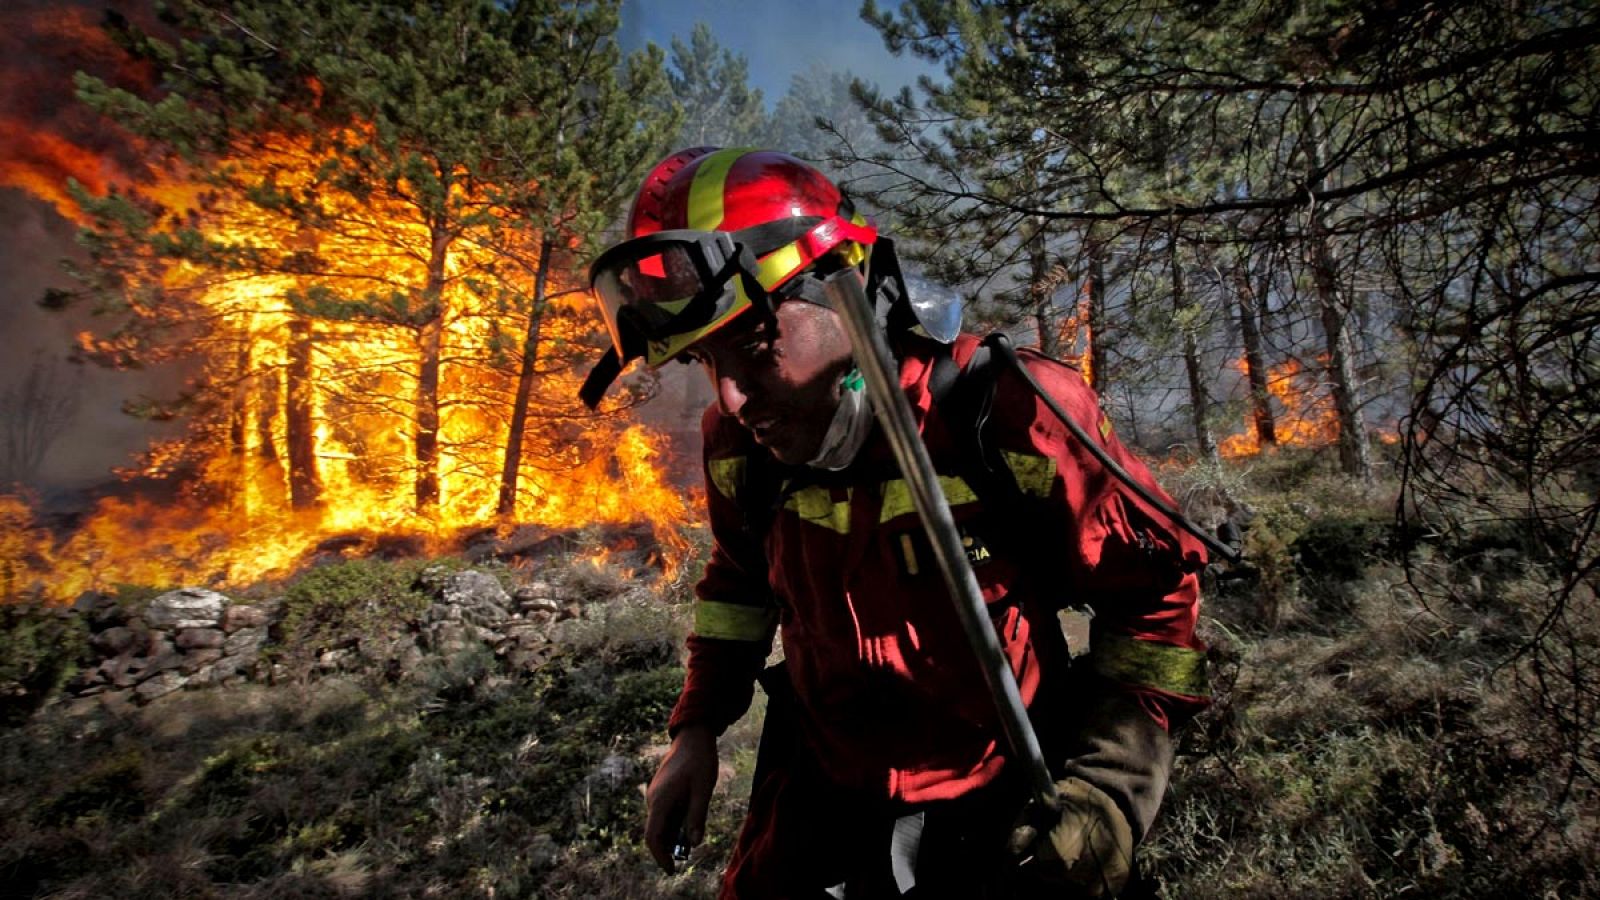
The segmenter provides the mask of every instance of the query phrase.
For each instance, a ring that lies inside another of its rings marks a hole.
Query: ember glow
[[[1331,445],[1338,440],[1338,417],[1315,371],[1305,370],[1298,360],[1290,359],[1271,368],[1266,379],[1267,390],[1273,399],[1275,430],[1278,445],[1289,447],[1319,447]],[[1248,411],[1245,430],[1222,440],[1217,447],[1224,458],[1240,458],[1258,455],[1262,449]],[[1245,372],[1246,361],[1242,357],[1233,364],[1241,373]]]
[[[666,478],[657,435],[612,417],[587,416],[575,399],[582,372],[573,359],[592,357],[593,301],[585,292],[564,289],[553,272],[549,300],[539,319],[539,356],[512,512],[497,513],[522,345],[529,328],[540,234],[490,227],[442,253],[402,186],[355,199],[334,192],[320,198],[328,225],[312,231],[268,207],[213,192],[200,179],[177,172],[131,184],[110,164],[97,168],[71,142],[41,139],[28,146],[46,161],[0,169],[0,184],[22,188],[86,225],[93,220],[61,191],[59,173],[73,173],[91,194],[121,193],[158,232],[202,234],[209,250],[188,257],[139,251],[117,257],[128,330],[79,335],[80,352],[105,364],[130,366],[181,358],[193,370],[196,401],[181,410],[188,432],[147,452],[126,475],[173,478],[184,486],[178,501],[107,498],[69,534],[47,533],[18,498],[0,496],[0,589],[68,601],[85,591],[125,584],[237,586],[290,572],[315,552],[365,553],[380,543],[402,541],[427,552],[448,552],[465,532],[648,523],[665,552],[669,576],[686,546],[680,534],[688,504]],[[308,144],[263,136],[256,156],[216,162],[251,178],[269,179],[285,192],[311,192],[320,160]],[[463,187],[451,202],[487,218],[513,215]]]

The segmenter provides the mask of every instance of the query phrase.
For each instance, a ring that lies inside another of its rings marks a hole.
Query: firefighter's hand
[[[1021,824],[1012,835],[1013,851],[1033,857],[1026,865],[1041,882],[1063,885],[1073,892],[1067,895],[1098,898],[1117,896],[1126,885],[1131,872],[1134,839],[1126,817],[1107,795],[1088,783],[1075,777],[1056,782],[1060,803],[1059,815],[1041,825]]]
[[[718,772],[718,754],[715,735],[706,727],[689,725],[678,732],[646,792],[647,815],[645,829],[645,842],[654,860],[668,874],[675,872],[674,849],[680,842],[688,846],[697,845],[703,838],[709,803]]]

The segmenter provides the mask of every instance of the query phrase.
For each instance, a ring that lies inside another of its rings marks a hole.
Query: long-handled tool
[[[898,371],[856,270],[846,269],[832,275],[824,284],[828,299],[843,321],[877,418],[887,436],[904,477],[963,628],[978,659],[1014,760],[1025,767],[1033,799],[1049,811],[1059,808],[1056,789],[999,641],[925,445],[922,441],[908,401],[899,386]]]

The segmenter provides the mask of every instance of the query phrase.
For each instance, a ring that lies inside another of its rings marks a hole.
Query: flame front
[[[108,498],[66,538],[51,540],[13,497],[0,510],[8,529],[0,560],[8,595],[27,590],[60,600],[120,583],[240,585],[291,570],[319,548],[360,549],[401,536],[430,551],[444,550],[466,529],[649,523],[667,551],[669,569],[686,546],[678,532],[688,515],[685,500],[665,479],[656,435],[608,417],[588,417],[575,402],[579,376],[573,359],[591,354],[592,299],[554,284],[547,302],[535,303],[533,288],[543,235],[493,226],[438,253],[441,239],[406,198],[407,184],[363,196],[318,196],[331,226],[309,230],[280,208],[210,191],[201,179],[176,176],[139,190],[137,208],[172,235],[204,234],[205,248],[162,254],[136,244],[116,258],[130,327],[119,333],[80,335],[81,352],[115,366],[186,357],[198,368],[186,434],[147,452],[133,475],[184,475],[180,502]],[[310,190],[321,160],[309,144],[265,138],[259,155],[217,164],[290,193]],[[535,321],[533,388],[511,510],[501,508],[508,441],[524,346]],[[481,221],[514,215],[470,187],[454,187],[449,203]],[[60,197],[33,180],[8,180],[65,210]],[[165,345],[139,336],[163,334]]]
[[[1279,409],[1275,411],[1274,424],[1275,437],[1279,446],[1302,447],[1322,447],[1337,442],[1339,430],[1338,418],[1329,398],[1317,392],[1318,382],[1314,374],[1306,371],[1298,360],[1291,359],[1270,368],[1266,381],[1267,392],[1278,402]],[[1226,458],[1242,458],[1260,454],[1262,446],[1248,414],[1245,431],[1227,437],[1218,444],[1219,453]],[[1233,364],[1243,374],[1246,370],[1246,361],[1242,357]]]

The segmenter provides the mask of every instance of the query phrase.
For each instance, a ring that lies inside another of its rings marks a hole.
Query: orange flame
[[[319,315],[308,292],[330,284],[352,297],[377,287],[398,298],[429,278],[424,265],[431,235],[412,208],[396,197],[320,198],[341,227],[310,234],[279,214],[207,191],[198,180],[175,175],[131,194],[163,227],[196,226],[219,247],[267,247],[278,260],[265,271],[223,271],[137,252],[122,261],[132,317],[186,334],[184,352],[198,360],[211,403],[194,414],[185,437],[151,448],[131,475],[189,474],[186,496],[170,506],[143,499],[104,499],[73,534],[55,540],[39,528],[20,499],[0,497],[0,588],[63,600],[120,583],[237,586],[290,571],[332,540],[346,552],[360,552],[386,537],[406,536],[432,552],[447,550],[458,533],[523,523],[560,527],[648,522],[662,545],[669,578],[688,545],[679,533],[689,508],[658,463],[660,439],[643,427],[583,416],[575,402],[580,372],[541,357],[512,515],[496,513],[519,357],[514,351],[528,327],[532,270],[507,259],[537,259],[538,235],[522,235],[514,248],[459,241],[445,262],[437,322],[437,446],[434,499],[420,502],[422,414],[416,398],[423,382],[419,330],[378,316]],[[123,177],[67,142],[41,138],[37,177],[3,176],[41,199],[83,217],[58,186],[64,172],[102,195]],[[581,347],[597,323],[587,294],[555,290],[542,315],[540,347]],[[217,163],[275,175],[283,188],[307,188],[319,161],[308,145],[277,140],[256,158]],[[111,364],[139,364],[141,348],[125,339],[84,334],[83,351]],[[458,187],[458,202],[510,216]]]
[[[1318,391],[1320,383],[1314,372],[1306,372],[1298,360],[1291,359],[1270,368],[1265,384],[1271,397],[1278,402],[1273,423],[1278,446],[1305,447],[1327,446],[1337,441],[1339,430],[1337,415],[1329,399]],[[1219,453],[1226,458],[1241,458],[1259,454],[1262,449],[1251,418],[1247,413],[1245,431],[1226,437],[1218,445]],[[1246,360],[1242,357],[1232,364],[1241,374],[1246,372]]]
[[[1063,317],[1060,321],[1057,330],[1058,357],[1078,368],[1086,383],[1094,385],[1093,358],[1094,335],[1091,314],[1091,285],[1086,281],[1080,291],[1079,301],[1072,315]]]

